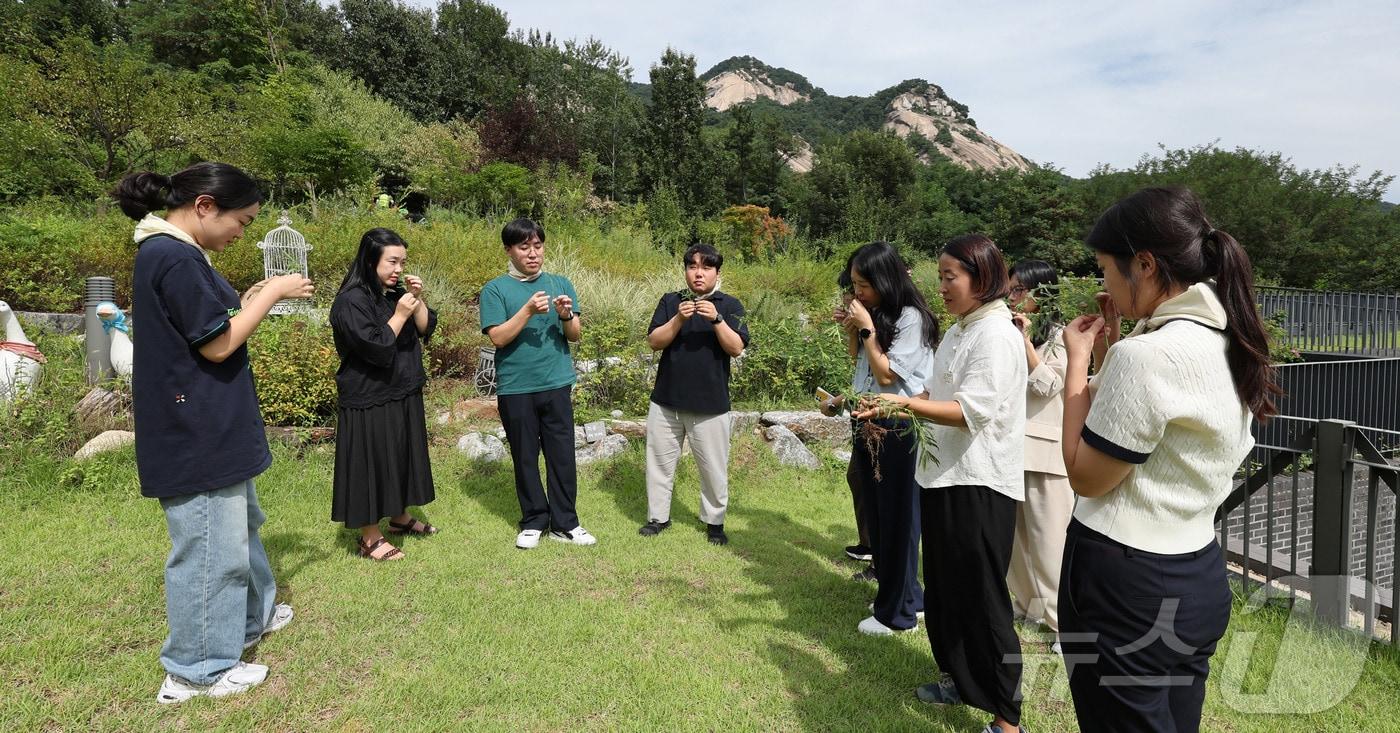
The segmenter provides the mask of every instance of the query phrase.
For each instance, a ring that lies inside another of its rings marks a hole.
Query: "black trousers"
[[[520,529],[571,531],[580,525],[575,508],[577,487],[574,447],[574,422],[569,386],[542,392],[498,396],[498,409],[513,459],[516,490],[522,513]],[[541,481],[538,462],[541,449],[545,458],[548,495]]]
[[[1012,725],[1019,725],[1021,708],[1021,648],[1013,623],[1010,595],[1006,582],[1015,533],[1017,501],[983,486],[954,486],[921,490],[921,498],[925,585],[927,589],[925,621],[935,661],[940,670],[952,678],[964,703],[1002,717]]]
[[[858,537],[858,544],[867,548],[873,547],[870,524],[867,519],[871,491],[868,486],[871,478],[857,466],[855,457],[859,449],[859,422],[852,420],[853,443],[852,450],[852,461],[848,464],[847,479],[851,494]]]
[[[1172,555],[1150,553],[1123,545],[1074,520],[1069,526],[1062,564],[1059,597],[1062,648],[1079,725],[1084,732],[1198,732],[1210,658],[1228,626],[1232,600],[1222,554],[1215,540],[1196,552]]]
[[[873,455],[862,436],[862,421],[856,421],[850,474],[862,483],[864,502],[860,508],[866,513],[865,524],[869,527],[874,568],[878,586],[873,615],[886,626],[897,629],[912,629],[917,623],[917,613],[924,610],[924,593],[918,578],[918,553],[921,523],[918,485],[914,477],[918,447],[912,435],[898,435],[905,424],[890,420],[876,420],[876,425],[887,430]],[[878,463],[880,478],[875,478],[875,468]]]

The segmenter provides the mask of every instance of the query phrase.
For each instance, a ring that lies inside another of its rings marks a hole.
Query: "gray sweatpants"
[[[728,500],[728,459],[730,442],[731,422],[729,413],[707,414],[674,410],[654,403],[650,404],[647,422],[647,490],[649,519],[661,522],[669,521],[675,473],[683,441],[688,441],[700,475],[700,519],[707,524],[723,524]]]

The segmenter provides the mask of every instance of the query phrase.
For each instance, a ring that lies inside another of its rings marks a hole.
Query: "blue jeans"
[[[170,633],[161,651],[161,662],[168,673],[197,685],[212,684],[219,675],[240,661],[245,643],[260,636],[273,611],[276,585],[258,530],[266,518],[258,503],[252,479],[225,488],[160,500],[166,516],[172,548],[165,570],[167,613]]]

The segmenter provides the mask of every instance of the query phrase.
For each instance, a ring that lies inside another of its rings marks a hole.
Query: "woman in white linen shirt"
[[[938,344],[925,399],[881,394],[881,404],[862,411],[856,417],[905,411],[932,423],[927,430],[936,447],[921,445],[916,479],[920,485],[927,632],[942,679],[916,689],[919,699],[936,704],[967,704],[995,715],[985,730],[994,733],[1020,732],[1020,643],[1015,631],[1006,579],[1015,529],[1017,504],[1024,498],[1023,465],[1027,371],[1022,338],[1004,301],[1010,286],[1003,257],[991,238],[976,233],[951,239],[939,257],[940,291],[948,311],[959,319]]]
[[[1111,346],[1091,385],[1087,376],[1090,353],[1106,323],[1104,317],[1080,316],[1066,327],[1067,366],[1062,445],[1069,481],[1080,498],[1067,534],[1060,585],[1061,636],[1078,721],[1083,731],[1198,731],[1210,657],[1228,625],[1232,596],[1214,529],[1214,513],[1232,487],[1232,476],[1252,446],[1251,417],[1266,418],[1275,412],[1272,397],[1280,391],[1269,363],[1267,336],[1255,306],[1251,263],[1240,243],[1210,225],[1199,198],[1185,188],[1147,188],[1119,201],[1100,216],[1087,239],[1105,276],[1107,328],[1115,328],[1116,313],[1138,320],[1132,334]]]

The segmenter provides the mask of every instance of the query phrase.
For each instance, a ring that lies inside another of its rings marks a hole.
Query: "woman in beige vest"
[[[1058,313],[1042,312],[1035,298],[1039,288],[1058,284],[1055,268],[1041,260],[1023,260],[1010,269],[1011,291],[1009,299],[1015,313],[1013,318],[1024,335],[1028,377],[1025,451],[1024,458],[1026,498],[1018,507],[1017,525],[1007,582],[1013,598],[1013,611],[1018,619],[1043,624],[1056,634],[1059,629],[1057,609],[1058,584],[1066,532],[1074,506],[1074,494],[1068,482],[1061,449],[1061,431],[1066,355]]]

